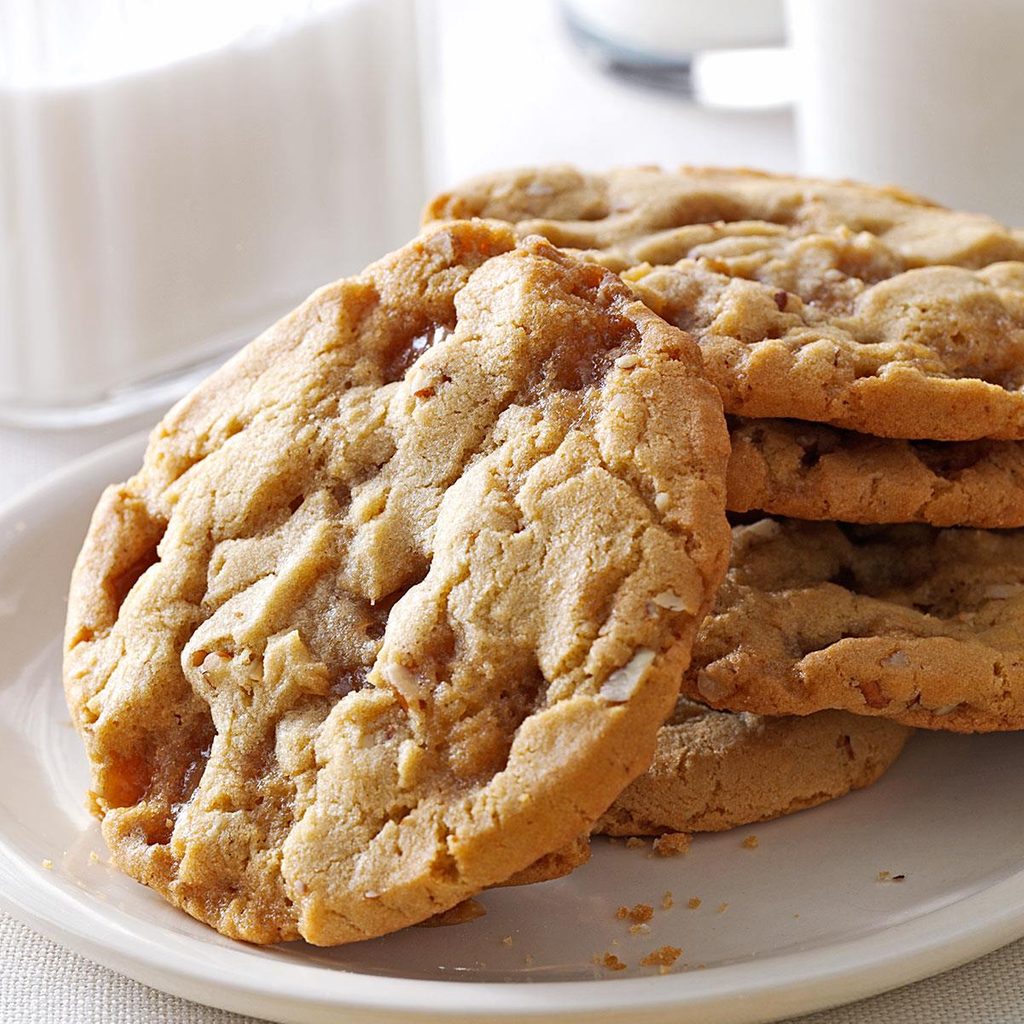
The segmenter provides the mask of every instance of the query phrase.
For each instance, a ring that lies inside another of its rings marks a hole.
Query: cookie
[[[594,833],[621,836],[718,831],[778,817],[817,805],[873,783],[895,762],[912,730],[893,721],[828,710],[803,717],[771,717],[717,711],[681,698],[672,716],[660,730],[655,757],[648,771],[630,784],[595,826]]]
[[[169,414],[153,434],[139,474],[105,491],[73,576],[66,633],[65,684],[68,702],[91,761],[93,803],[117,866],[230,937],[264,943],[299,938],[325,945],[365,939],[423,920],[521,871],[582,835],[651,757],[659,724],[671,709],[696,628],[726,568],[729,533],[723,510],[728,437],[717,392],[703,377],[693,341],[651,314],[613,274],[567,257],[539,238],[517,245],[507,226],[477,222],[437,227],[357,277],[328,286],[258,339]]]
[[[533,864],[496,885],[500,887],[530,885],[562,878],[589,861],[591,854],[589,836],[580,836],[570,844],[541,858]],[[419,927],[442,927],[467,923],[486,914],[486,909],[471,897],[452,907],[417,923]]]
[[[712,613],[703,624],[681,692],[716,708],[770,715],[803,715],[829,708],[888,718],[913,726],[962,732],[1024,729],[1024,533],[901,525],[876,527],[766,519],[735,528],[731,566]]]
[[[727,506],[736,513],[756,510],[793,518],[861,523],[926,523],[938,526],[970,526],[984,528],[1024,527],[1024,445],[1014,441],[935,442],[877,438],[828,426],[798,421],[734,419],[730,425],[732,448],[728,476]]]
[[[897,190],[737,171],[685,168],[674,173],[639,167],[593,176],[558,167],[492,175],[469,183],[429,204],[425,217],[484,215],[515,221],[520,232],[543,234],[560,246],[596,251],[589,256],[625,273],[645,302],[668,320],[694,334],[729,413],[758,418],[791,418],[823,422],[877,436],[949,440],[1024,439],[1024,235],[981,215],[953,212]]]
[[[591,854],[589,837],[585,835],[577,837],[567,845],[541,857],[537,861],[497,884],[499,887],[527,885],[554,880],[566,876],[579,867],[589,862]]]

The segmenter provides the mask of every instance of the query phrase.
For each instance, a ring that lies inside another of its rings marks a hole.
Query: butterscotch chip
[[[692,843],[692,835],[679,831],[658,835],[653,844],[653,849],[656,854],[663,857],[675,856],[687,853]],[[597,829],[603,829],[602,823],[608,818],[609,814],[614,815],[616,811],[612,810],[599,822]]]
[[[693,341],[654,316],[614,274],[560,254],[540,238],[517,245],[507,227],[479,222],[436,227],[357,277],[323,288],[178,405],[154,432],[141,471],[102,497],[73,577],[66,635],[65,682],[69,705],[89,753],[96,806],[116,865],[224,934],[260,943],[302,938],[327,946],[381,935],[444,911],[574,841],[647,762],[686,662],[692,637],[725,568],[724,474],[729,444],[718,395],[703,377]],[[685,607],[646,615],[651,598],[672,588]],[[659,491],[671,496],[664,512],[652,500]]]
[[[641,966],[659,966],[668,967],[672,966],[682,953],[682,948],[669,945],[664,945],[643,957],[640,962]]]
[[[768,519],[735,529],[732,566],[712,614],[705,620],[683,687],[684,693],[716,707],[767,715],[806,715],[828,707],[926,728],[966,732],[1024,729],[1024,533],[913,526],[867,527]]]
[[[866,523],[926,523],[934,525],[1003,528],[1024,526],[1024,443],[989,440],[953,442],[911,441],[875,437],[803,421],[735,419],[731,424],[732,453],[728,473],[728,508],[739,513],[754,510],[802,519]]]
[[[751,417],[777,417],[824,422],[878,436],[948,440],[1024,437],[1024,235],[982,215],[951,211],[896,189],[757,173],[745,170],[628,168],[588,175],[567,166],[493,173],[468,182],[430,202],[424,217],[491,216],[513,222],[521,234],[537,233],[624,273],[651,308],[698,338],[709,374],[720,390],[728,412]]]

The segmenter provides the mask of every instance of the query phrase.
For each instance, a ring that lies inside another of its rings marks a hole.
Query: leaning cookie
[[[771,717],[716,711],[682,698],[659,734],[656,755],[649,770],[630,784],[595,826],[594,833],[617,836],[654,835],[663,833],[717,831],[778,817],[817,805],[873,783],[895,762],[912,730],[889,720],[829,711],[803,717]]]
[[[593,175],[557,167],[499,173],[471,181],[431,202],[425,217],[478,215],[506,218],[522,233],[540,233],[560,246],[592,251],[588,256],[622,272],[653,310],[694,335],[729,414],[825,422],[877,436],[947,440],[1024,437],[1024,236],[985,216],[948,210],[897,190],[736,170],[634,168]]]
[[[962,732],[1024,729],[1024,532],[944,529],[920,525],[854,526],[764,518],[752,525],[735,527],[731,566],[713,610],[703,624],[681,692],[716,708],[770,715],[806,715],[828,708],[887,718],[913,726]]]
[[[518,245],[507,227],[475,221],[437,227],[357,277],[326,287],[236,357],[168,415],[153,434],[140,473],[103,494],[70,585],[64,676],[69,706],[90,758],[94,806],[116,866],[227,935],[262,943],[303,937],[323,946],[368,938],[423,920],[523,871],[585,833],[623,787],[645,768],[675,696],[696,629],[725,571],[729,536],[723,506],[728,439],[718,394],[703,377],[695,344],[652,314],[612,273],[568,258],[539,238]]]
[[[728,509],[736,512],[759,511],[792,518],[860,523],[925,523],[938,526],[970,526],[984,528],[1010,528],[1024,526],[1024,444],[1012,441],[936,442],[879,438],[803,421],[733,419],[730,425],[732,448],[728,476]]]

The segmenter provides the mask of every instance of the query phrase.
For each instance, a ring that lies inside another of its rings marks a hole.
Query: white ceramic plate
[[[698,837],[684,858],[653,858],[648,851],[598,841],[591,863],[564,880],[483,895],[487,916],[460,927],[410,930],[386,938],[328,951],[298,943],[261,949],[223,939],[108,867],[98,828],[85,811],[86,763],[63,702],[59,678],[60,640],[67,577],[95,501],[104,484],[129,476],[140,460],[143,442],[138,437],[103,451],[53,477],[0,514],[0,890],[5,906],[25,922],[87,956],[157,988],[213,1005],[283,1022],[372,1021],[594,1020],[744,1022],[772,1019],[862,997],[938,972],[1024,935],[1024,738],[1017,735],[970,737],[919,734],[890,774],[870,790],[784,820],[722,835]],[[614,909],[641,902],[658,907],[647,934],[632,936]],[[664,944],[683,947],[681,959],[666,976],[637,965],[642,955]],[[611,974],[592,960],[610,951],[630,966]],[[880,870],[907,876],[901,883],[877,881]],[[666,890],[675,896],[672,909],[659,909]],[[740,844],[752,832],[760,839],[756,850]]]

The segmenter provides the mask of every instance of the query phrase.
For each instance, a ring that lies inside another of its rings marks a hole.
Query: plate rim
[[[195,955],[194,963],[177,946],[191,944],[190,936],[157,930],[142,939],[118,919],[137,920],[125,911],[78,896],[19,854],[0,830],[0,908],[54,942],[101,965],[177,996],[238,1013],[274,1014],[278,1020],[343,1019],[416,1020],[523,1018],[557,1020],[616,1018],[627,1012],[639,1021],[755,1022],[805,1013],[864,998],[946,971],[1024,936],[1024,863],[1016,874],[949,904],[880,931],[807,949],[765,956],[754,963],[735,963],[709,969],[655,977],[528,983],[457,981],[392,977],[267,959],[256,973],[247,946],[218,948],[216,956]],[[19,533],[11,529],[43,496],[94,478],[103,469],[140,456],[148,430],[108,444],[49,473],[0,506],[1,542],[21,544],[32,534],[31,525]]]

